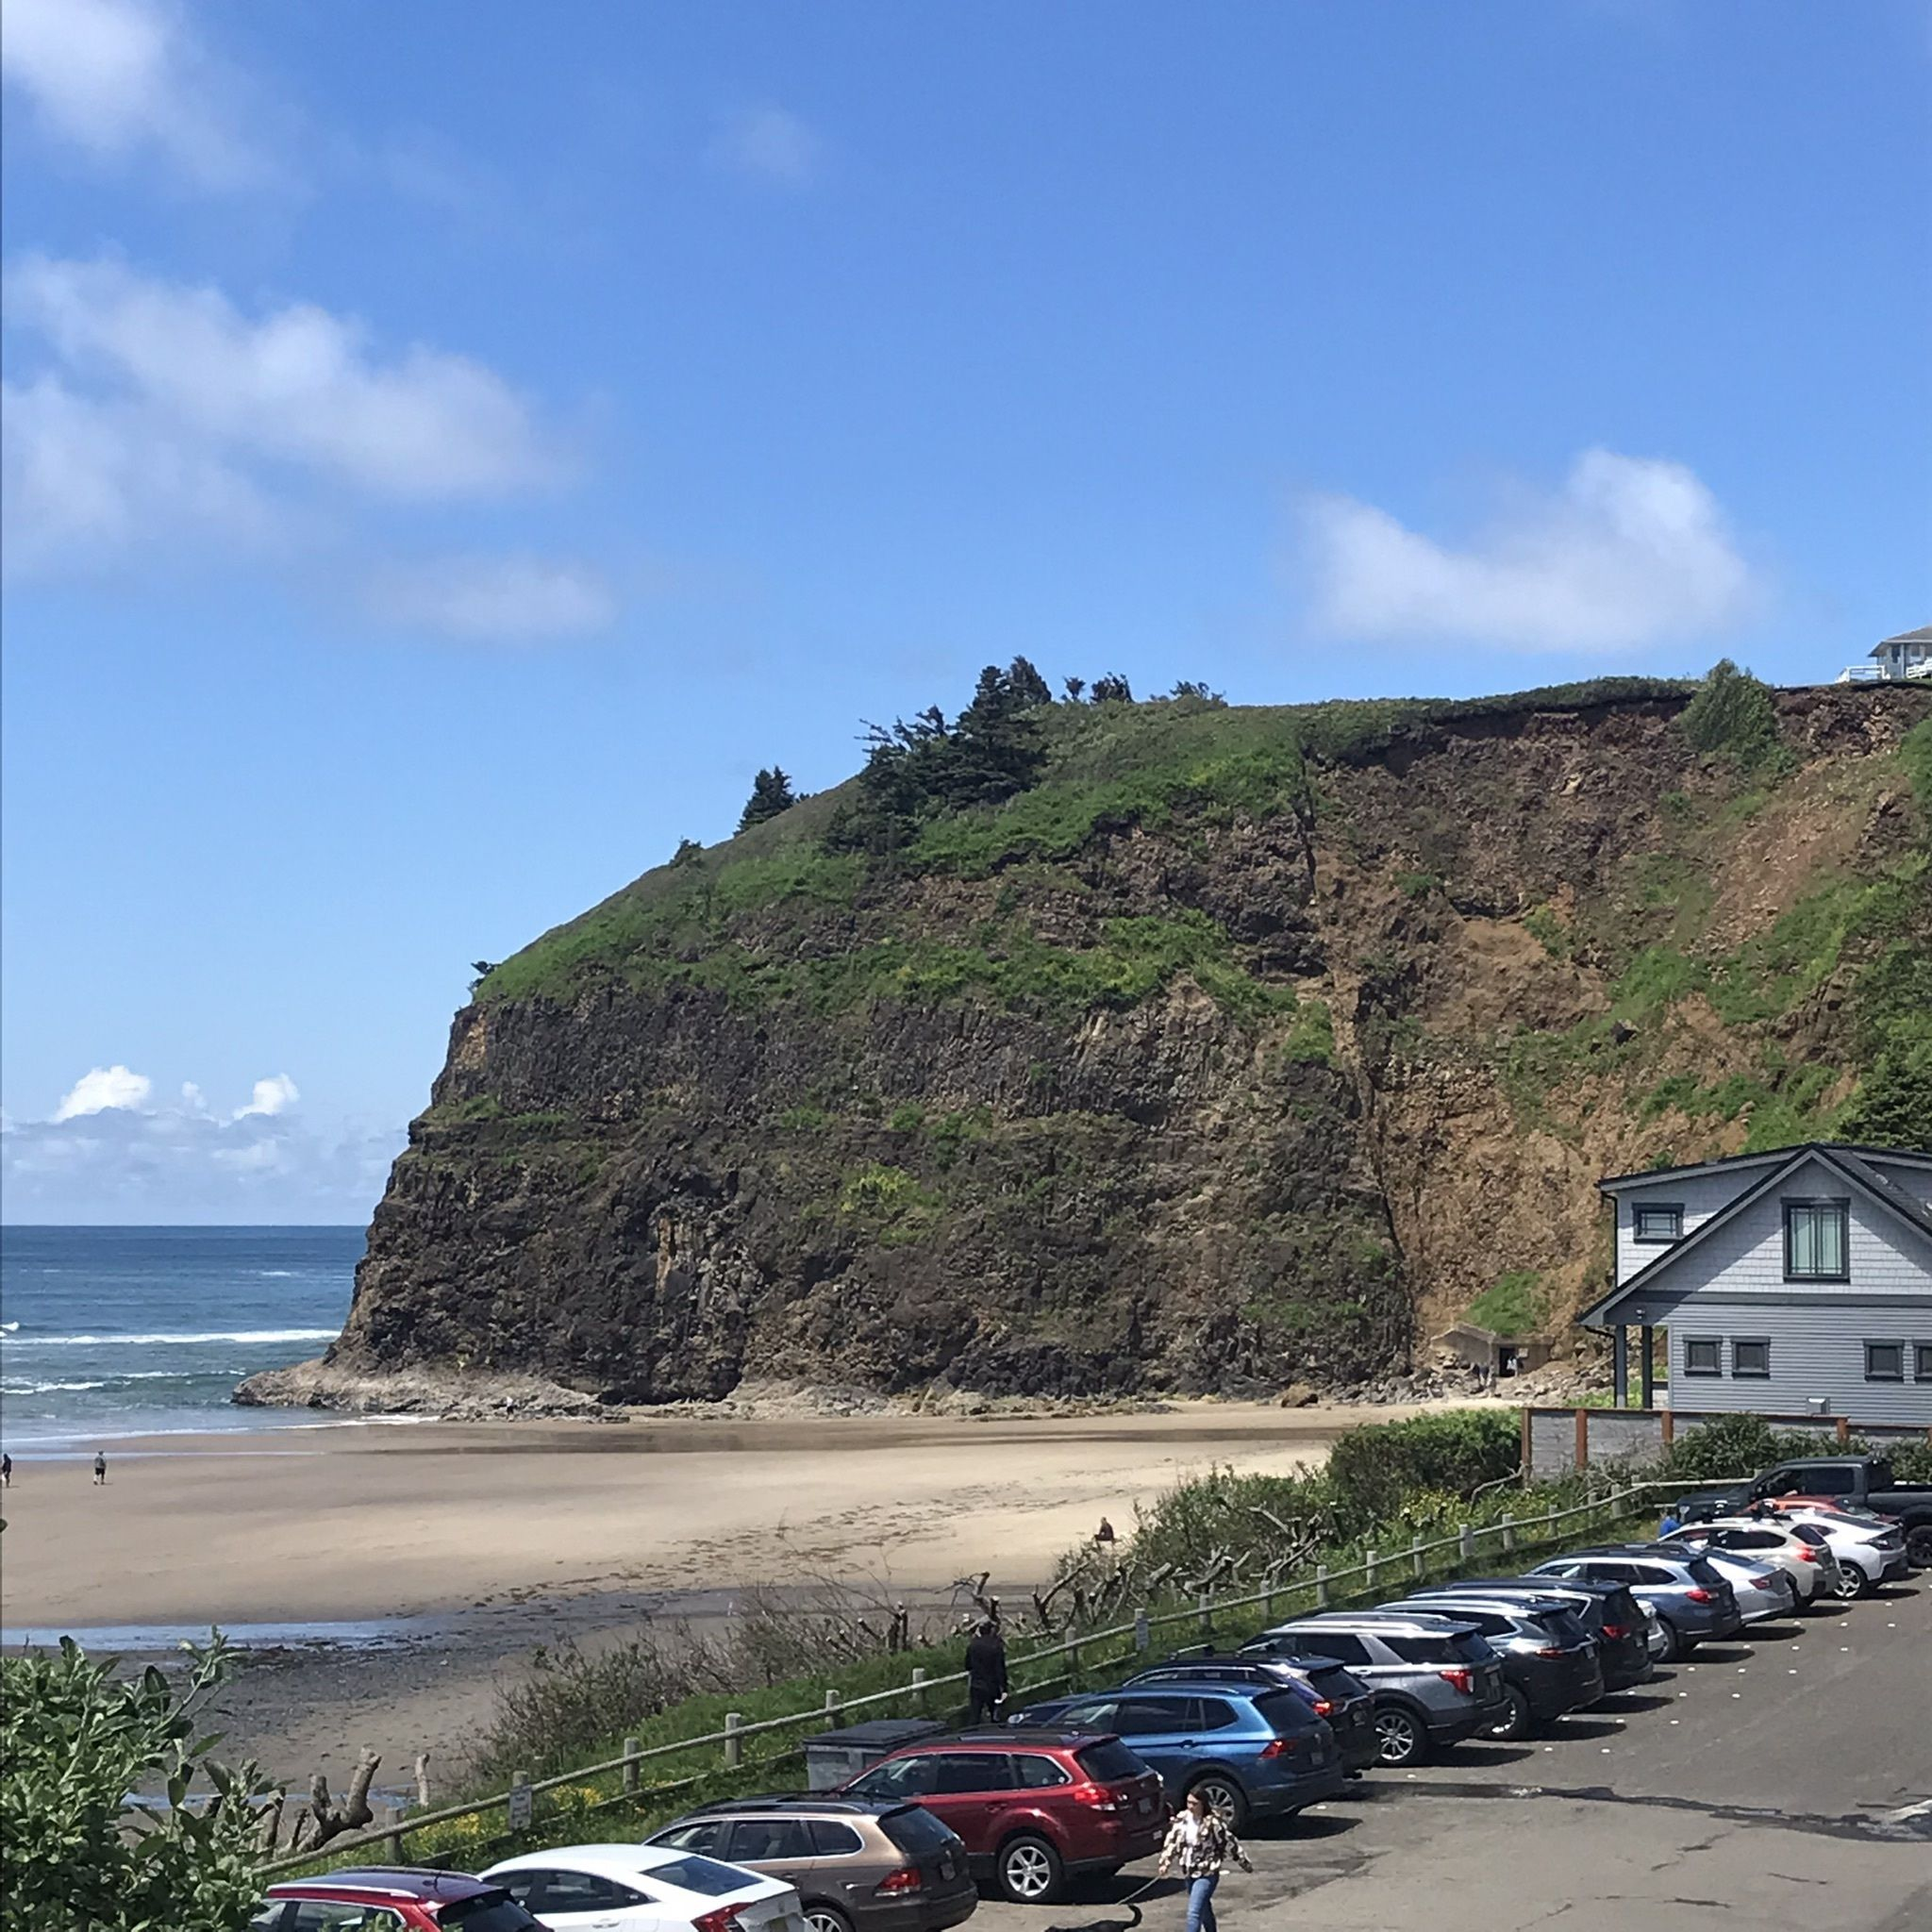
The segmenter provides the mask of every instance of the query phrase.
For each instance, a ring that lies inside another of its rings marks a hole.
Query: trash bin
[[[880,1720],[840,1728],[804,1739],[803,1745],[807,1762],[808,1789],[813,1791],[832,1790],[901,1746],[942,1733],[947,1726],[932,1720]]]

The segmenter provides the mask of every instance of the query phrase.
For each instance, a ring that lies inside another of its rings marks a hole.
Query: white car
[[[1822,1534],[1840,1565],[1840,1580],[1837,1593],[1844,1599],[1868,1593],[1884,1581],[1910,1574],[1904,1535],[1895,1522],[1863,1512],[1854,1513],[1820,1506],[1792,1505],[1780,1509],[1777,1517],[1802,1535],[1812,1529]]]
[[[1808,1607],[1816,1598],[1836,1595],[1839,1577],[1837,1561],[1824,1539],[1815,1541],[1782,1521],[1750,1518],[1724,1518],[1684,1524],[1663,1539],[1664,1542],[1688,1544],[1710,1552],[1730,1551],[1774,1564],[1789,1576],[1795,1587],[1799,1607]]]
[[[755,1871],[671,1847],[608,1843],[564,1846],[503,1860],[479,1875],[505,1888],[515,1901],[554,1932],[806,1932],[799,1896],[793,1886]]]

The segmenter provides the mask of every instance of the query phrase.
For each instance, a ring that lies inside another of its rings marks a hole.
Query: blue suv
[[[1330,1726],[1296,1690],[1217,1682],[1165,1682],[1038,1703],[1013,1715],[1009,1723],[1117,1733],[1162,1779],[1168,1803],[1176,1807],[1194,1790],[1237,1831],[1251,1818],[1289,1815],[1342,1792],[1347,1775],[1342,1756]]]

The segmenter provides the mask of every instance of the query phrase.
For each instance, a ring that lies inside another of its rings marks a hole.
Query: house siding
[[[1669,1400],[1685,1408],[1803,1414],[1815,1399],[1826,1403],[1826,1413],[1863,1422],[1932,1425],[1932,1383],[1912,1380],[1912,1344],[1932,1341],[1932,1238],[1871,1201],[1813,1158],[1783,1178],[1773,1191],[1659,1274],[1638,1297],[1648,1324],[1669,1329]],[[1617,1274],[1620,1285],[1671,1250],[1633,1240],[1634,1208],[1644,1203],[1682,1203],[1685,1236],[1766,1178],[1767,1169],[1670,1176],[1618,1191]],[[1848,1281],[1839,1283],[1786,1280],[1783,1206],[1785,1201],[1848,1198]],[[1868,1341],[1904,1343],[1907,1379],[1902,1382],[1867,1382],[1864,1345]],[[1733,1343],[1741,1337],[1771,1343],[1770,1377],[1735,1376]],[[1722,1374],[1692,1376],[1686,1368],[1686,1342],[1704,1336],[1721,1341]],[[1924,1172],[1888,1165],[1890,1173],[1923,1198]]]

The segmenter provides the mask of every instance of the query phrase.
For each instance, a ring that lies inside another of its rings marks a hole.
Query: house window
[[[1869,1341],[1864,1342],[1865,1359],[1865,1380],[1870,1381],[1904,1381],[1905,1345],[1899,1341]]]
[[[1722,1373],[1722,1341],[1717,1338],[1686,1338],[1684,1365],[1686,1375],[1719,1376]]]
[[[1639,1204],[1633,1208],[1633,1240],[1640,1243],[1668,1244],[1680,1239],[1682,1234],[1683,1209],[1681,1204]]]
[[[1734,1378],[1768,1378],[1771,1372],[1770,1353],[1771,1343],[1767,1338],[1732,1338],[1732,1374]]]
[[[1790,1201],[1785,1204],[1785,1275],[1788,1280],[1848,1281],[1848,1201]]]
[[[1914,1344],[1914,1379],[1923,1382],[1932,1382],[1932,1342],[1919,1342]]]

